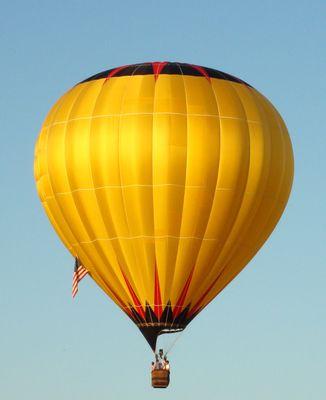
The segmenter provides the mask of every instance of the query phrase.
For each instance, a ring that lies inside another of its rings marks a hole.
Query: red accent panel
[[[122,274],[124,278],[130,294],[132,298],[136,310],[143,319],[145,320],[145,313],[141,304],[129,281],[121,268],[122,267],[120,267]]]
[[[179,298],[177,301],[173,311],[173,315],[175,319],[180,313],[181,313],[188,290],[191,282],[194,270],[194,267],[193,267],[186,282]]]
[[[160,319],[163,311],[162,308],[162,304],[161,293],[160,289],[159,278],[156,263],[155,266],[155,273],[154,292],[154,312],[158,319]]]
[[[125,66],[121,66],[116,68],[109,73],[105,81],[106,81],[110,78],[117,74],[120,71],[128,67],[130,65],[123,65]]]
[[[197,302],[192,308],[189,312],[188,316],[189,315],[190,316],[197,312],[201,307],[202,306],[201,304],[205,298],[211,290],[221,275],[223,271],[221,271],[219,275],[217,277],[205,292],[200,298]]]
[[[156,81],[159,75],[164,67],[167,63],[168,62],[152,62],[153,71],[155,79],[155,81]]]
[[[198,71],[204,76],[205,76],[208,81],[210,82],[210,78],[208,74],[204,68],[196,65],[192,65],[191,63],[191,67],[192,67]]]
[[[109,290],[111,291],[117,300],[120,304],[124,311],[130,316],[132,316],[132,314],[130,310],[123,301],[117,293],[108,285]]]

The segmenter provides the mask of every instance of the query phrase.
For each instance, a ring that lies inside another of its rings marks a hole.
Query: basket
[[[152,387],[155,388],[167,388],[170,382],[170,373],[168,370],[164,370],[162,369],[160,370],[154,370],[151,372],[152,382]]]

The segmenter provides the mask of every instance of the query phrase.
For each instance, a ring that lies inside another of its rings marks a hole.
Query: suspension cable
[[[177,334],[175,338],[171,344],[168,348],[169,349],[165,352],[165,356],[172,350],[176,343],[178,341],[182,334],[184,330],[181,331]]]

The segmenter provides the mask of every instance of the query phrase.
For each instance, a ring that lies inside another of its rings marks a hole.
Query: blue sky
[[[1,68],[0,124],[1,146],[0,171],[2,194],[0,198],[1,215],[0,348],[0,394],[6,400],[30,399],[37,400],[150,399],[154,397],[192,400],[201,397],[235,400],[309,399],[322,400],[326,398],[325,371],[326,367],[325,268],[326,193],[325,184],[326,160],[325,122],[326,4],[323,0],[309,1],[194,1],[42,1],[31,0],[27,2],[15,1],[2,3],[0,16]],[[104,69],[130,63],[159,60],[183,61],[213,67],[240,77],[254,86],[270,99],[285,119],[292,139],[295,157],[295,180],[290,201],[282,219],[269,241],[244,271],[189,327],[180,338],[171,355],[173,375],[169,390],[153,392],[149,385],[148,367],[151,360],[151,352],[137,329],[89,279],[83,280],[77,300],[73,304],[70,295],[73,262],[51,228],[38,200],[33,180],[33,154],[35,141],[45,115],[57,98],[78,81]]]

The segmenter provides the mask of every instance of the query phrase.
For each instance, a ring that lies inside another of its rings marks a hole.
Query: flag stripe
[[[73,276],[72,287],[72,297],[74,298],[76,295],[78,291],[78,284],[88,273],[88,272],[79,262],[79,260],[76,260],[75,268]]]

